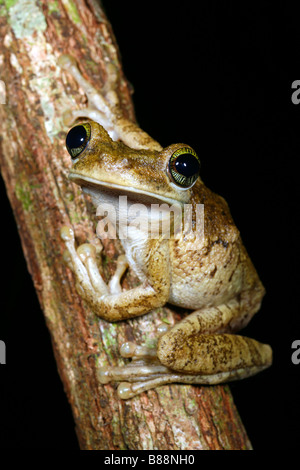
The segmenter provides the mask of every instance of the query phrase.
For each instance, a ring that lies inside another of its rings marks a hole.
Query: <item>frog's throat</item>
[[[173,199],[168,197],[163,196],[158,193],[148,191],[141,189],[137,189],[133,187],[121,185],[109,182],[102,181],[86,176],[75,173],[70,172],[68,178],[73,182],[83,187],[95,189],[101,192],[101,186],[105,192],[105,188],[106,189],[114,193],[121,194],[133,195],[133,199],[140,200],[147,197],[153,200],[165,202],[168,204],[172,205],[174,204],[183,206],[187,201]]]

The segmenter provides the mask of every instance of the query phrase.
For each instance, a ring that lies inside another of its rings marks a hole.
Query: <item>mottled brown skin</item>
[[[90,140],[83,153],[75,160],[69,176],[70,179],[85,186],[89,185],[87,178],[95,179],[95,183],[90,183],[90,187],[97,187],[97,182],[102,181],[108,188],[110,184],[118,184],[121,192],[123,187],[125,193],[131,187],[139,194],[134,198],[141,199],[141,192],[145,191],[150,197],[151,202],[163,200],[185,202],[189,202],[190,198],[189,190],[184,192],[178,190],[170,185],[170,181],[166,171],[167,163],[172,153],[183,144],[176,144],[162,151],[142,149],[141,150],[133,149],[121,142],[113,142],[103,127],[96,123],[90,122],[92,130]]]
[[[110,380],[136,382],[132,384],[125,383],[119,386],[120,397],[128,398],[144,390],[169,382],[198,383],[217,383],[249,376],[269,366],[273,360],[271,348],[252,339],[231,334],[246,325],[260,307],[264,289],[244,247],[227,205],[223,198],[210,191],[199,178],[193,186],[187,189],[178,186],[170,175],[169,164],[170,156],[184,144],[174,144],[164,149],[141,131],[140,140],[135,129],[115,112],[116,104],[110,105],[109,100],[88,88],[87,93],[89,101],[95,104],[100,97],[109,111],[100,106],[101,124],[90,121],[91,135],[86,147],[75,160],[69,175],[70,179],[81,186],[91,197],[99,212],[105,203],[112,205],[118,214],[119,196],[127,195],[129,208],[135,203],[143,203],[149,208],[151,203],[166,203],[170,206],[192,205],[193,219],[193,235],[198,229],[195,225],[197,204],[204,204],[204,234],[202,238],[188,237],[185,232],[167,237],[162,234],[157,239],[143,238],[144,232],[137,226],[129,228],[127,239],[121,240],[126,256],[120,258],[116,273],[109,285],[105,284],[99,273],[92,248],[85,245],[75,250],[73,231],[65,227],[61,230],[68,250],[67,262],[75,274],[79,293],[93,308],[96,314],[109,321],[125,320],[145,313],[168,302],[191,310],[193,312],[159,338],[156,353],[130,343],[124,345],[122,354],[134,360],[124,368],[103,369],[100,373],[100,379],[104,384]],[[127,266],[127,261],[141,281],[140,286],[123,292],[119,281]],[[108,129],[123,129],[119,136],[124,142],[114,142],[102,126],[107,124]],[[91,116],[91,107],[85,112],[81,110],[81,115]],[[73,74],[79,82],[78,73]],[[149,211],[149,220],[154,217]]]

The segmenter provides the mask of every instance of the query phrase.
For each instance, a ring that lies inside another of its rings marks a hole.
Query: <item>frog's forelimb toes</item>
[[[102,295],[108,293],[108,289],[100,274],[96,261],[96,248],[91,244],[86,243],[79,246],[76,251],[75,244],[75,239],[73,230],[69,227],[63,226],[60,233],[62,238],[65,242],[66,250],[64,254],[64,259],[66,263],[76,275],[76,285],[81,295],[86,292],[88,297],[97,294]]]
[[[110,280],[108,286],[109,286],[109,290],[111,294],[118,294],[122,292],[121,281],[122,278],[129,265],[126,256],[123,254],[118,257],[116,270],[114,274]]]

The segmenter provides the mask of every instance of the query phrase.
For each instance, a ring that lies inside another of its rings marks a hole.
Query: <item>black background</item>
[[[297,12],[289,5],[280,8],[273,3],[194,1],[175,2],[165,1],[122,2],[114,0],[105,0],[104,4],[120,47],[125,74],[135,89],[134,100],[137,117],[141,127],[165,146],[176,141],[190,144],[199,154],[202,164],[201,176],[208,187],[225,197],[251,257],[267,290],[261,311],[244,330],[244,334],[272,345],[274,352],[274,364],[270,369],[252,378],[230,384],[234,399],[251,441],[255,449],[296,449],[300,436],[300,367],[291,363],[292,341],[300,339],[299,290],[299,208],[299,201],[300,107],[291,103],[292,82],[300,78],[300,30]],[[24,260],[16,227],[4,188],[1,183],[1,299],[0,338],[7,343],[7,365],[0,368],[0,448],[78,449],[72,416],[57,373],[49,337]]]

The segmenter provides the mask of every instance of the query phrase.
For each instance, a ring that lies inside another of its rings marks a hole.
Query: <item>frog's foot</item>
[[[76,286],[79,293],[82,297],[89,301],[97,296],[101,296],[107,294],[119,294],[122,290],[120,283],[122,277],[128,266],[128,265],[125,255],[120,255],[117,261],[117,268],[108,285],[104,281],[99,271],[96,261],[96,248],[91,244],[82,244],[76,250],[75,245],[74,232],[70,227],[64,226],[61,230],[61,237],[64,241],[66,246],[66,250],[64,254],[64,260],[68,266],[74,273],[76,277]]]
[[[75,59],[71,56],[66,54],[59,57],[58,62],[60,67],[70,73],[85,93],[88,101],[88,105],[85,109],[65,111],[63,115],[63,121],[66,126],[71,126],[77,118],[87,118],[97,122],[103,126],[114,140],[119,138],[114,129],[113,119],[116,112],[116,107],[118,104],[118,97],[115,91],[117,78],[117,74],[114,66],[111,64],[108,70],[108,79],[100,94],[83,76],[78,69]]]
[[[131,342],[127,342],[122,344],[120,351],[121,356],[133,359],[130,363],[122,367],[104,367],[98,370],[98,376],[100,383],[105,384],[112,382],[120,382],[118,389],[118,394],[120,398],[127,399],[132,397],[140,393],[168,382],[164,382],[164,377],[168,375],[169,370],[159,362],[155,349],[151,349],[144,346],[139,346]]]
[[[127,342],[122,345],[120,349],[121,356],[132,359],[130,363],[122,367],[104,367],[98,370],[98,376],[99,380],[103,385],[112,382],[120,382],[118,389],[119,398],[128,399],[133,397],[143,392],[160,386],[172,383],[192,384],[213,385],[248,377],[261,371],[265,367],[253,365],[223,372],[208,374],[199,373],[192,374],[175,371],[163,365],[158,358],[156,349],[139,346],[131,342]]]
[[[87,96],[88,104],[87,108],[79,110],[70,110],[65,112],[63,116],[63,121],[66,126],[71,126],[77,118],[87,118],[97,122],[103,126],[113,140],[121,139],[125,144],[133,148],[140,149],[146,148],[161,151],[162,149],[159,143],[154,140],[134,123],[124,117],[123,112],[120,106],[118,95],[116,92],[116,86],[118,79],[118,70],[112,63],[106,68],[107,74],[107,80],[100,93],[83,77],[79,70],[75,59],[69,55],[61,55],[58,60],[58,65],[64,70],[71,74],[78,84],[83,90]]]
[[[118,134],[114,131],[113,127],[110,122],[103,113],[98,110],[88,107],[87,108],[72,110],[68,110],[63,113],[63,122],[65,126],[71,127],[74,122],[79,118],[87,118],[100,124],[104,127],[110,136],[114,140],[118,140]]]

